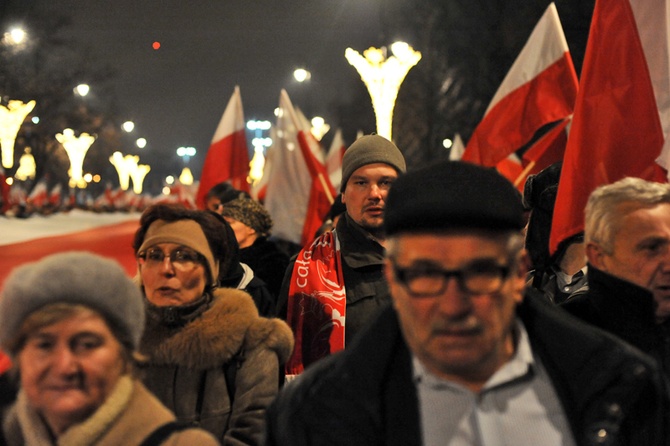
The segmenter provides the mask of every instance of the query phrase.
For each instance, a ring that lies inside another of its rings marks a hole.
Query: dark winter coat
[[[286,386],[268,412],[268,431],[266,445],[296,446],[322,444],[335,445],[387,445],[418,446],[422,443],[416,389],[412,379],[411,355],[400,331],[395,311],[388,307],[350,347],[315,364],[297,379]],[[563,406],[577,444],[581,446],[594,445],[668,445],[667,411],[670,396],[657,366],[650,358],[608,334],[586,325],[571,317],[536,294],[530,292],[516,311],[527,329],[533,351],[545,366]]]
[[[599,270],[589,264],[588,273],[589,288],[587,292],[575,295],[565,302],[561,307],[580,319],[615,335],[628,342],[656,359],[661,365],[667,375],[670,379],[670,321],[663,324],[656,324],[655,319],[654,299],[652,293],[648,290]]]
[[[140,348],[141,353],[148,357],[148,364],[144,367],[143,381],[176,416],[179,422],[200,426],[215,435],[224,445],[259,444],[263,433],[265,410],[278,392],[280,368],[292,352],[293,338],[290,328],[281,320],[260,318],[251,297],[243,291],[224,288],[215,291],[208,309],[195,319],[178,328],[170,328],[151,318],[147,318],[147,324]]]

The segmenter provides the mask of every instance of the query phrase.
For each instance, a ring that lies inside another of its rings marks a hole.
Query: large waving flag
[[[566,41],[555,6],[551,3],[534,29],[524,47],[507,74],[488,107],[482,120],[476,128],[467,145],[462,160],[489,167],[495,166],[509,155],[531,140],[536,131],[546,124],[563,119],[572,114],[578,87],[578,81]]]
[[[614,182],[626,176],[640,177],[648,180],[665,181],[665,171],[655,162],[661,153],[670,124],[670,79],[668,75],[668,13],[665,0],[597,0],[590,29],[573,121],[569,135],[558,189],[550,240],[550,251],[555,253],[560,242],[582,231],[584,226],[584,208],[590,194],[597,186]],[[659,160],[667,170],[668,157]]]
[[[250,168],[248,150],[245,133],[245,123],[240,90],[237,85],[226,107],[213,137],[203,165],[199,186],[196,196],[196,204],[201,209],[205,208],[205,197],[208,191],[215,185],[228,180],[235,189],[249,192],[249,184],[247,180]]]
[[[268,152],[272,154],[271,169],[268,175],[264,205],[273,218],[273,235],[277,237],[303,246],[311,241],[334,200],[335,192],[329,180],[323,159],[319,159],[315,154],[319,153],[316,140],[297,114],[286,91],[281,90],[277,126],[277,136]]]

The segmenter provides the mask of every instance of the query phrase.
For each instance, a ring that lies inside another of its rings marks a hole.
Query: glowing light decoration
[[[27,147],[24,154],[21,156],[17,170],[14,175],[14,177],[22,181],[35,178],[36,164],[33,156],[31,153],[31,148]]]
[[[392,140],[392,125],[393,111],[399,88],[409,70],[418,63],[421,58],[421,53],[415,50],[409,45],[403,42],[397,42],[390,46],[393,55],[387,58],[385,48],[379,49],[372,47],[364,51],[363,56],[355,50],[347,47],[345,54],[347,61],[356,68],[367,88],[371,97],[376,118],[377,134]]]
[[[19,100],[10,100],[7,106],[0,105],[0,139],[2,166],[7,169],[13,167],[14,163],[14,150],[15,140],[22,124],[28,114],[34,109],[36,102],[32,100],[26,103]]]
[[[192,174],[192,173],[188,167],[184,167],[179,177],[179,182],[183,185],[189,186],[193,184],[194,178]]]
[[[115,151],[109,159],[110,163],[116,168],[119,179],[119,185],[122,190],[128,190],[129,186],[131,171],[133,170],[133,166],[137,166],[139,160],[139,156],[127,155],[123,156],[121,152]]]
[[[310,131],[315,138],[320,141],[323,137],[330,129],[330,125],[326,123],[323,117],[317,116],[311,119],[311,127]]]
[[[86,184],[83,180],[83,162],[88,150],[97,137],[82,132],[79,137],[75,136],[74,131],[68,128],[63,130],[63,133],[56,134],[56,138],[62,145],[66,151],[71,164],[70,171],[70,182],[73,187],[77,185]]]
[[[143,187],[143,182],[146,176],[151,169],[149,165],[139,164],[141,165],[135,164],[134,168],[130,173],[133,183],[133,191],[138,195],[142,193]]]

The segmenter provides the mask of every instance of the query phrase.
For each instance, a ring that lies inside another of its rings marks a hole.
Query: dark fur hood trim
[[[175,364],[193,369],[202,370],[219,367],[227,362],[244,347],[247,352],[257,348],[267,348],[276,352],[281,364],[287,360],[293,349],[293,335],[288,325],[280,319],[271,319],[260,317],[251,296],[241,290],[222,288],[216,290],[210,307],[198,318],[178,329],[171,329],[149,319],[140,346],[140,352],[147,357],[149,363],[158,365]]]

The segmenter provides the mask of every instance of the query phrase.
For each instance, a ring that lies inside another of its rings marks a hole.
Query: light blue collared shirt
[[[539,360],[533,355],[527,333],[521,321],[517,319],[515,325],[517,336],[516,350],[512,358],[491,376],[479,393],[475,393],[461,385],[439,378],[427,371],[417,358],[413,357],[414,381],[417,388],[422,432],[424,445],[483,446],[554,445],[571,446],[575,444],[566,416],[548,375]]]

